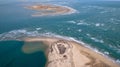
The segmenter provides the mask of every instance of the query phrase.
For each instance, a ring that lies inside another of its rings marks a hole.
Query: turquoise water
[[[86,46],[89,46],[95,50],[100,52],[112,58],[117,62],[120,62],[120,16],[120,2],[89,2],[69,1],[71,2],[63,1],[45,1],[39,3],[46,3],[62,5],[71,7],[77,10],[77,12],[72,14],[67,15],[53,16],[33,17],[30,15],[34,13],[34,11],[33,10],[29,10],[24,8],[24,6],[28,5],[35,4],[35,2],[14,2],[0,3],[0,41],[1,39],[0,46],[0,67],[19,67],[15,65],[21,65],[20,67],[22,67],[28,65],[30,65],[27,67],[44,67],[45,61],[46,63],[45,57],[43,51],[31,54],[24,54],[20,49],[24,42],[15,41],[22,37],[26,37],[30,36],[34,37],[35,36],[58,36],[62,37],[66,36],[67,37],[71,37],[79,41],[86,43],[85,47]],[[13,40],[14,41],[9,41],[9,40]]]

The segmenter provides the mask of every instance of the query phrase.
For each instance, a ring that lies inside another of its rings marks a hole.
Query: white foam
[[[120,64],[120,60],[118,59],[115,61]]]
[[[100,23],[96,23],[95,26],[100,26]]]
[[[41,30],[43,28],[38,28],[40,27],[36,28],[36,30]]]
[[[120,20],[115,18],[110,18],[110,22],[112,22],[114,24],[119,24]]]
[[[116,51],[116,52],[120,54],[120,46],[117,46],[109,44],[109,47]]]
[[[97,39],[97,38],[92,37],[90,38],[96,42],[104,43],[104,41],[102,40]]]
[[[91,36],[88,32],[86,35],[90,37]]]
[[[82,29],[78,29],[79,32],[82,32]]]
[[[77,25],[90,25],[87,23],[77,23]]]
[[[85,20],[78,20],[80,21],[76,24],[79,25],[91,25],[87,23],[86,24]]]
[[[105,42],[101,39],[98,39],[94,37],[92,37],[89,33],[85,34],[91,39],[96,42],[103,43]]]
[[[84,23],[77,23],[77,25],[84,25]]]
[[[75,24],[77,22],[73,21],[68,21],[66,22]]]
[[[37,32],[39,31],[34,30],[36,31],[29,31],[25,29],[20,29],[22,30],[15,30],[1,34],[0,35],[0,40],[8,40],[12,39],[13,40],[18,39],[22,37],[32,36],[36,36],[41,35]]]
[[[96,23],[95,25],[96,27],[103,26],[105,25],[102,23]]]
[[[104,54],[109,55],[109,52],[105,51]]]
[[[91,25],[87,23],[86,24],[85,20],[79,20],[78,22],[74,21],[68,21],[66,22],[71,23],[79,25]]]

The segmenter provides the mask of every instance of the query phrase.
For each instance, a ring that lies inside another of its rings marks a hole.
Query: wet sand
[[[35,5],[24,7],[31,10],[35,10],[36,11],[33,15],[32,13],[32,16],[45,16],[52,15],[50,16],[59,15],[70,14],[76,12],[74,11],[77,11],[72,8],[65,6],[52,5],[48,4],[38,4],[40,5]]]
[[[28,38],[22,39],[26,42],[36,42],[34,41],[42,42],[49,47],[47,48],[46,52],[46,55],[48,60],[47,61],[46,67],[120,67],[120,65],[119,65],[116,63],[115,63],[110,59],[98,53],[91,49],[84,47],[83,45],[72,40],[68,40],[60,38],[52,37],[31,37],[33,38]],[[26,47],[25,49],[24,46],[28,47],[25,45],[23,46],[23,51],[27,53],[31,51],[27,50],[25,51]],[[36,51],[32,51],[31,53],[35,52]],[[35,46],[30,47],[32,48]]]

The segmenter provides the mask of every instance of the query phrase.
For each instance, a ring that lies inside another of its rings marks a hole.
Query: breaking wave
[[[86,34],[90,39],[96,42],[103,43],[105,42],[101,39],[96,38],[91,36],[90,34]]]
[[[35,30],[23,29],[18,30],[14,30],[0,34],[0,41],[11,40],[21,40],[21,38],[28,37],[39,37],[43,36],[50,37],[56,37],[69,40],[70,38],[70,40],[74,40],[74,38],[65,36],[57,35],[56,33],[48,32],[44,31],[46,32],[41,32],[42,28],[35,28]],[[69,29],[69,28],[68,27],[68,29]]]
[[[85,22],[85,20],[78,20],[77,22],[75,21],[68,21],[66,22],[78,25],[86,25],[87,26],[91,24]]]

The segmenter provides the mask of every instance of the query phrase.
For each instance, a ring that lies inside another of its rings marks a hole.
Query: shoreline
[[[111,60],[112,59],[105,57],[107,56],[103,56],[102,54],[96,52],[91,49],[84,46],[83,45],[82,43],[79,43],[75,41],[70,39],[66,39],[54,37],[31,37],[33,38],[28,38],[22,39],[26,42],[31,42],[38,41],[42,42],[48,46],[50,47],[52,43],[53,44],[55,42],[60,41],[58,40],[62,40],[70,44],[74,47],[74,49],[72,48],[74,50],[69,49],[72,51],[73,55],[74,56],[72,56],[74,61],[73,61],[75,66],[73,67],[81,67],[82,65],[86,65],[84,64],[89,63],[87,64],[89,65],[88,66],[97,64],[99,67],[102,63],[103,66],[112,67],[119,67],[119,65]],[[47,49],[47,56],[48,60],[49,60],[49,58],[53,55],[49,56],[48,56],[50,53]],[[90,62],[90,60],[94,60],[94,63],[90,63],[87,62],[89,62]],[[79,57],[85,58],[83,59],[87,59],[88,60],[84,60]],[[47,62],[47,65],[51,65],[52,64],[48,64]],[[79,62],[81,62],[81,65],[80,64]],[[63,65],[65,64],[64,62]],[[47,66],[50,67],[52,66]],[[55,47],[54,49],[56,49]],[[54,54],[56,54],[55,52]],[[79,56],[78,54],[79,52]],[[60,56],[59,54],[58,56]],[[70,67],[69,65],[68,67]],[[53,66],[53,63],[52,65]]]

